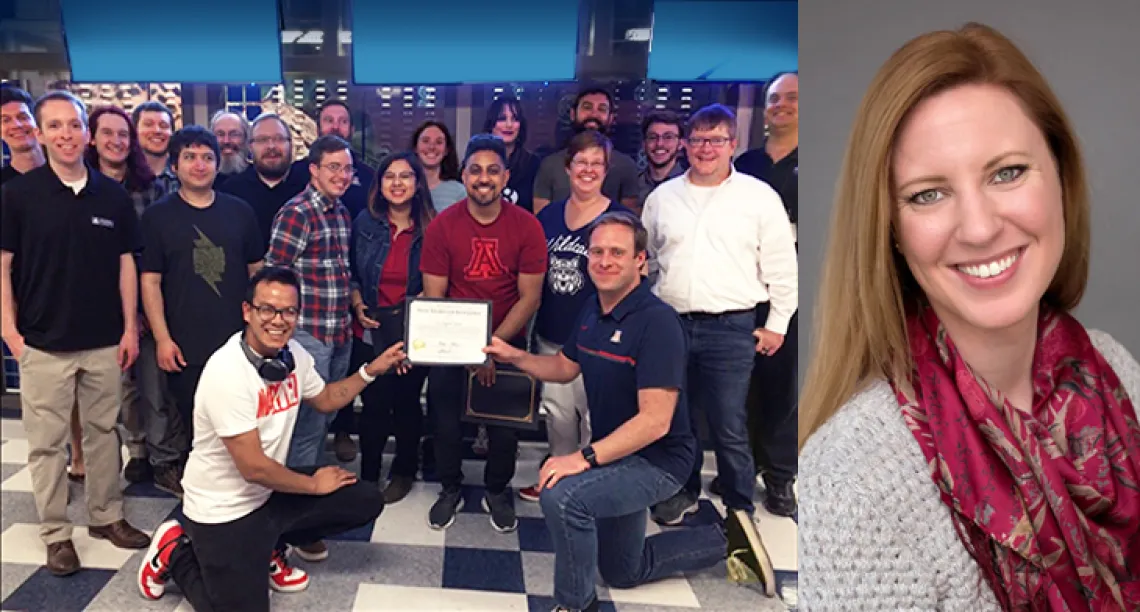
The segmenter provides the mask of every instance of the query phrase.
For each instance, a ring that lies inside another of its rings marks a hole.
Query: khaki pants
[[[67,458],[65,447],[70,437],[70,416],[73,405],[78,404],[86,469],[85,491],[90,526],[105,526],[123,518],[122,493],[119,477],[122,462],[116,425],[119,415],[121,396],[121,371],[117,362],[117,346],[64,353],[48,352],[26,347],[19,360],[23,424],[28,438],[29,454],[28,461],[37,509],[41,523],[40,535],[46,545],[71,539],[72,526],[67,517],[68,489],[66,476]]]
[[[573,453],[589,444],[591,440],[591,430],[587,399],[583,379],[580,375],[572,381],[564,384],[552,383],[543,383],[541,400],[547,414],[546,427],[551,456],[561,456]],[[537,337],[537,347],[539,355],[557,355],[561,350],[561,345],[550,342],[541,337]]]

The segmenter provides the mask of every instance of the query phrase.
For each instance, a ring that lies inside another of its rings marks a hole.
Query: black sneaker
[[[774,569],[751,516],[745,510],[729,510],[725,522],[725,533],[727,541],[726,561],[729,581],[740,583],[760,581],[763,585],[767,596],[774,597],[776,593]]]
[[[176,463],[155,466],[153,473],[153,479],[155,487],[161,490],[180,498],[183,496],[183,490],[180,483],[182,472],[180,465]]]
[[[123,475],[128,482],[137,483],[148,481],[153,477],[151,465],[146,458],[141,458],[132,457],[128,461],[124,468]]]
[[[719,497],[723,497],[723,492],[720,485],[719,476],[718,476],[711,480],[708,486],[708,491],[710,495],[714,495]]]
[[[429,511],[429,523],[432,529],[439,530],[445,529],[453,523],[457,512],[463,503],[462,491],[458,487],[454,489],[446,489],[441,492],[438,498]]]
[[[682,523],[686,515],[697,511],[699,506],[697,497],[683,489],[671,498],[654,506],[652,510],[652,519],[659,524],[674,526]]]
[[[775,481],[765,475],[764,480],[766,492],[763,501],[763,505],[768,512],[776,516],[789,517],[795,516],[798,508],[794,490],[794,481]]]
[[[384,504],[393,504],[400,501],[408,495],[413,485],[414,480],[410,476],[394,476],[383,491]]]
[[[490,521],[494,529],[501,533],[507,533],[515,531],[518,526],[518,520],[513,505],[513,499],[508,489],[497,494],[486,493],[482,501],[483,509],[490,514]]]

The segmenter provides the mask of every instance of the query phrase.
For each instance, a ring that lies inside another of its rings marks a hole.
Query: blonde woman
[[[1140,396],[1140,364],[1105,332],[1085,329],[1071,314],[1085,290],[1089,255],[1089,206],[1084,169],[1071,124],[1044,78],[1012,43],[990,27],[972,24],[959,30],[928,33],[899,48],[875,77],[858,112],[841,176],[822,288],[815,349],[800,404],[801,602],[805,610],[1140,610],[1140,431],[1134,411]]]

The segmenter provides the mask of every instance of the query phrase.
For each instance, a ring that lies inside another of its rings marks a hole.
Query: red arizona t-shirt
[[[504,201],[499,215],[490,225],[481,225],[468,211],[467,200],[463,199],[445,210],[428,225],[424,235],[421,268],[422,273],[449,278],[448,297],[489,300],[493,302],[493,328],[498,328],[519,297],[517,281],[519,274],[545,274],[547,265],[547,250],[543,229],[537,218],[521,207]]]

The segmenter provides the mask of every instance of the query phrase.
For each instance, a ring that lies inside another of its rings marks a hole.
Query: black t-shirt
[[[60,180],[49,165],[45,165],[4,183],[0,211],[0,249],[13,253],[13,289],[17,312],[17,328],[29,346],[40,350],[66,352],[117,346],[124,332],[123,310],[119,286],[122,255],[136,252],[139,247],[138,219],[130,197],[121,185],[88,167],[86,184],[77,194]]]
[[[283,205],[306,188],[309,176],[291,170],[283,181],[271,188],[258,177],[255,167],[251,166],[241,173],[232,175],[219,186],[215,191],[236,196],[251,206],[257,218],[259,232],[263,240],[262,247],[263,254],[268,247],[273,221],[277,213]]]
[[[22,175],[23,174],[10,165],[0,168],[0,186],[6,183],[10,180]]]
[[[775,164],[762,144],[759,148],[750,150],[741,155],[734,164],[737,170],[766,182],[776,190],[782,199],[789,216],[789,220],[795,225],[798,218],[798,147]]]
[[[217,192],[214,203],[203,209],[192,207],[176,193],[161,199],[148,208],[142,219],[143,246],[142,271],[160,273],[166,321],[173,339],[189,365],[202,365],[231,336],[243,327],[242,306],[249,278],[247,265],[261,260],[264,254],[256,218],[251,207],[241,199]]]

